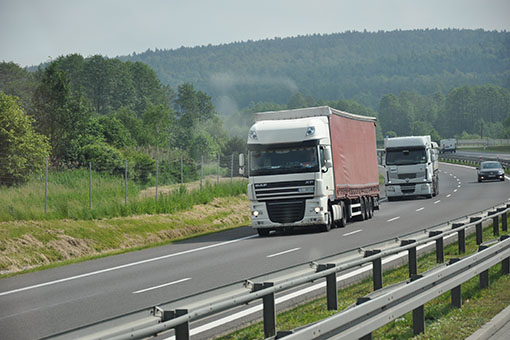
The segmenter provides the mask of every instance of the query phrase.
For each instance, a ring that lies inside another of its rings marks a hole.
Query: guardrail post
[[[510,274],[510,257],[503,259],[502,264],[502,273],[503,275],[507,275]],[[500,241],[510,238],[510,235],[504,235],[500,237]]]
[[[458,248],[459,254],[464,254],[465,252],[465,229],[462,229],[458,231]],[[453,223],[452,228],[453,229],[459,228],[460,227],[464,225],[464,223]]]
[[[482,223],[478,223],[477,225],[476,223],[476,241],[477,245],[479,245],[483,243],[483,234]],[[481,217],[471,217],[470,219],[470,223],[472,223],[481,220]]]
[[[499,236],[499,220],[498,216],[495,216],[491,219],[493,219],[493,235],[495,236]],[[489,216],[497,214],[497,210],[494,210],[489,212]]]
[[[408,250],[408,262],[409,274],[409,278],[413,277],[412,276],[417,274],[417,260],[416,247],[413,247]],[[416,240],[402,240],[401,242],[401,246],[405,246],[416,242]]]
[[[488,269],[480,273],[479,277],[480,283],[480,287],[481,289],[488,288],[489,286],[489,271]],[[480,245],[478,251],[482,251],[488,248],[488,247],[489,246],[481,244],[483,245]]]
[[[378,258],[372,261],[373,269],[373,287],[374,291],[382,288],[383,286],[383,275],[382,262],[382,258]],[[381,250],[368,250],[366,251],[365,252],[364,257],[368,257],[377,254],[381,252]]]
[[[436,262],[439,263],[443,263],[444,261],[444,252],[443,241],[443,237],[436,239]],[[442,231],[433,231],[429,232],[429,237],[432,237],[443,234],[442,233]]]
[[[265,338],[272,337],[276,335],[276,318],[275,297],[274,293],[272,293],[267,295],[262,298],[263,302],[263,314],[264,332]],[[274,286],[274,283],[270,282],[265,282],[263,283],[254,283],[253,291],[257,291]]]
[[[461,285],[458,285],[451,290],[451,305],[457,308],[462,308],[462,300],[461,289]],[[448,264],[451,265],[461,260],[458,258],[451,258]]]
[[[505,207],[501,207],[503,208],[498,208],[498,212],[505,211],[501,216],[501,225],[503,233],[508,231],[507,218],[507,212],[504,210],[508,209]]]
[[[174,328],[175,334],[175,339],[178,340],[189,340],[190,338],[189,327],[189,322],[185,322],[185,323],[179,325]],[[176,318],[189,313],[187,309],[175,309],[177,310],[166,311],[162,311],[162,322],[168,321],[168,320]]]
[[[326,276],[326,280],[327,288],[326,286],[327,296],[327,306],[328,310],[338,310],[338,293],[337,286],[336,273],[333,273]],[[319,264],[317,268],[317,272],[329,269],[334,268],[336,264]]]
[[[362,297],[357,299],[356,305],[360,305],[371,300],[370,299],[369,297]],[[370,333],[358,339],[361,340],[372,340],[372,333]]]
[[[412,311],[413,321],[413,331],[414,335],[417,335],[425,332],[425,316],[424,305],[421,305]],[[418,279],[422,278],[422,275],[413,275],[413,276],[410,281],[414,281]]]

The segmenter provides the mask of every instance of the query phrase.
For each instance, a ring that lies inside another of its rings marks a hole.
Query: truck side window
[[[326,165],[326,161],[324,155],[324,148],[322,147],[320,147],[320,158],[321,168],[325,167]]]

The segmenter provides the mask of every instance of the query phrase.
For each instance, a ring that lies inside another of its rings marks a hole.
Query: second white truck
[[[423,196],[431,198],[439,193],[438,145],[431,140],[430,136],[409,136],[405,137],[385,138],[385,165],[387,173],[386,188],[386,193],[389,201],[399,197],[416,196]]]

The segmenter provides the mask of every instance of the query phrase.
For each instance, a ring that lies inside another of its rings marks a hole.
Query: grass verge
[[[110,255],[157,246],[249,224],[250,216],[249,204],[245,194],[236,196],[211,198],[211,202],[207,204],[198,204],[189,209],[170,214],[144,215],[95,220],[70,220],[16,221],[0,222],[0,277],[11,276],[20,273],[48,268]]]
[[[382,327],[373,333],[373,339],[420,339],[447,340],[464,339],[475,331],[510,304],[510,275],[501,276],[501,265],[497,265],[490,269],[490,288],[482,290],[479,287],[479,278],[475,277],[462,285],[462,291],[463,309],[456,309],[450,305],[450,296],[449,292],[425,304],[426,333],[414,337],[412,327],[412,313],[409,313]],[[328,311],[326,299],[321,298],[277,315],[277,327],[281,330],[291,330],[321,320],[337,313],[333,311]],[[372,290],[372,280],[368,279],[338,291],[338,310],[342,310],[354,304],[358,298],[369,294]],[[219,338],[223,340],[238,339],[264,339],[263,324],[261,322]],[[383,281],[385,286],[406,280],[408,276],[408,265],[384,273]],[[436,266],[435,252],[418,258],[418,273],[424,272]],[[457,243],[445,247],[445,262],[454,257],[459,257]],[[477,251],[476,239],[475,235],[470,235],[466,240],[466,254],[472,253]],[[484,229],[484,240],[492,239],[492,225]]]
[[[231,186],[229,181],[214,185],[204,180],[203,190],[198,190],[198,186],[192,183],[185,186],[177,185],[168,190],[160,190],[157,201],[154,194],[148,195],[141,194],[144,188],[131,181],[127,182],[127,204],[125,204],[125,184],[123,178],[93,172],[91,190],[92,194],[91,201],[93,206],[89,209],[89,178],[88,171],[83,169],[55,171],[50,173],[48,181],[48,189],[47,212],[44,211],[45,195],[45,186],[44,179],[36,178],[25,184],[10,188],[0,187],[0,221],[41,220],[71,219],[78,220],[88,220],[136,215],[141,214],[171,213],[191,208],[193,205],[209,203],[216,197],[227,197],[246,193],[246,180],[235,180]]]

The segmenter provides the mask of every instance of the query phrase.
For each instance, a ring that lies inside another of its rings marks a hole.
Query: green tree
[[[26,181],[32,173],[36,172],[44,168],[45,163],[45,159],[49,154],[50,146],[46,137],[36,132],[33,126],[34,120],[30,116],[26,115],[22,107],[18,98],[0,92],[0,185],[5,185],[9,186]]]
[[[34,97],[34,102],[35,116],[38,130],[49,138],[52,149],[52,154],[53,160],[70,165],[76,160],[79,153],[79,145],[78,141],[82,138],[90,116],[86,103],[83,99],[80,92],[73,94],[72,91],[70,81],[66,74],[58,69],[55,63],[51,63],[44,71],[42,76],[41,83],[35,92]]]

